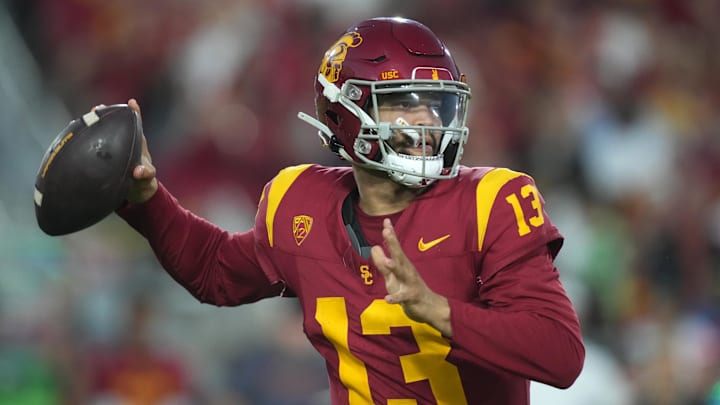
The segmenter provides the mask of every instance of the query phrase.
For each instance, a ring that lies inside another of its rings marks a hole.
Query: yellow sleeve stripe
[[[267,207],[265,220],[266,224],[268,240],[270,247],[273,247],[273,226],[276,213],[282,199],[292,184],[297,178],[302,173],[312,165],[310,164],[304,164],[286,168],[280,171],[272,181],[267,197]]]
[[[483,245],[491,210],[499,192],[502,187],[511,180],[523,175],[522,173],[503,168],[496,168],[487,173],[478,183],[476,190],[476,206],[478,238],[478,251],[482,250]]]

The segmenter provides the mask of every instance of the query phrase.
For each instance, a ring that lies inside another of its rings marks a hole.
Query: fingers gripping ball
[[[70,122],[56,137],[45,153],[36,176],[34,195],[36,218],[41,229],[47,234],[53,236],[68,234],[84,229],[99,222],[123,204],[133,180],[132,169],[140,163],[142,146],[142,129],[139,115],[126,104],[118,104],[96,109]]]

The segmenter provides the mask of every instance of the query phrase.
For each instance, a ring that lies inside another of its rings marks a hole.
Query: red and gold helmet
[[[388,172],[392,179],[407,186],[422,187],[438,179],[456,177],[464,145],[468,135],[466,123],[470,91],[447,48],[427,26],[413,20],[402,18],[374,18],[360,23],[348,29],[326,52],[319,67],[316,84],[316,119],[300,112],[299,117],[317,128],[324,144],[341,157],[358,165]],[[390,100],[433,100],[433,109],[438,118],[436,125],[414,125],[401,117],[393,122],[379,122],[379,106]],[[431,151],[420,156],[410,156],[394,149],[388,141],[399,133],[425,145],[425,134],[431,132],[436,135],[437,141]]]

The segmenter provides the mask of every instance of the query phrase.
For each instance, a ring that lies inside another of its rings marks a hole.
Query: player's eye
[[[410,93],[404,93],[400,94],[395,94],[383,95],[378,98],[379,105],[382,107],[389,107],[409,109],[421,106],[425,106],[433,110],[440,110],[443,105],[443,100],[442,96],[431,93],[426,94]]]
[[[408,109],[416,106],[420,104],[420,98],[416,94],[412,93],[400,93],[396,94],[391,94],[383,95],[378,97],[378,102],[379,106],[383,107],[396,108]]]

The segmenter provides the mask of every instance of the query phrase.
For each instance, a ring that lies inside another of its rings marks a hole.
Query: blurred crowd
[[[286,165],[308,162],[344,164],[322,147],[313,129],[295,118],[298,111],[313,113],[313,79],[322,54],[351,23],[377,15],[399,15],[422,20],[446,41],[473,89],[470,138],[464,159],[465,165],[506,166],[532,174],[539,186],[551,217],[567,239],[556,264],[581,317],[588,353],[585,368],[576,384],[565,392],[533,383],[532,404],[621,405],[720,405],[720,23],[720,2],[713,0],[504,0],[333,0],[5,0],[0,6],[0,106],[17,114],[0,113],[0,346],[0,405],[191,405],[319,405],[327,402],[324,363],[304,339],[298,309],[292,300],[273,299],[242,308],[217,308],[197,303],[161,270],[144,241],[114,215],[83,232],[58,238],[47,237],[36,227],[31,198],[35,172],[45,148],[67,122],[96,104],[122,103],[137,97],[142,109],[146,135],[160,178],[185,206],[233,232],[249,228],[262,185]]]

